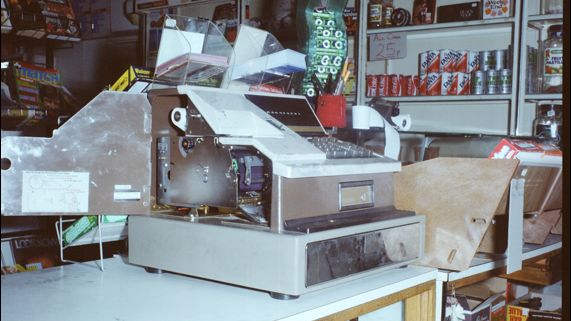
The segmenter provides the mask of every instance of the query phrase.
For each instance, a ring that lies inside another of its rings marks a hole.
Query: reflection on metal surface
[[[309,243],[306,248],[307,269],[306,282],[307,287],[343,277],[389,265],[394,265],[419,257],[420,253],[417,245],[419,236],[418,227],[413,225],[384,229],[332,239]],[[408,242],[394,242],[395,233],[407,236]]]
[[[111,92],[102,92],[55,132],[51,138],[37,137],[20,137],[12,136],[2,138],[2,158],[10,161],[11,167],[1,172],[2,187],[1,188],[2,215],[56,215],[101,214],[144,214],[150,212],[151,157],[151,107],[145,94],[127,94]],[[44,183],[49,182],[53,188],[48,188],[23,179],[25,177],[41,178]],[[68,206],[61,202],[69,202]]]

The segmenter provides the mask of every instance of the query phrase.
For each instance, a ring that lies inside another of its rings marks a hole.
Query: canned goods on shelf
[[[442,72],[454,72],[456,67],[456,52],[453,50],[447,49],[443,49],[439,51],[440,59],[440,64],[439,71]]]
[[[453,72],[444,72],[442,73],[441,74],[441,95],[456,95],[457,85],[457,73]]]
[[[426,87],[426,92],[428,96],[437,96],[441,95],[442,83],[442,77],[440,73],[432,73],[432,72],[427,74]]]
[[[389,85],[388,87],[389,91],[388,96],[395,97],[397,96],[401,96],[401,84],[400,79],[401,75],[396,74],[392,74],[390,75],[389,76]]]
[[[511,94],[512,90],[512,70],[510,69],[502,69],[500,72],[499,86],[499,90],[500,94]]]
[[[426,69],[426,73],[436,73],[440,72],[440,51],[438,50],[430,50],[426,51],[426,65],[427,65]]]
[[[470,93],[474,95],[480,95],[485,93],[486,81],[486,72],[479,70],[480,71],[475,71],[471,74],[470,81]]]
[[[493,50],[485,50],[480,52],[480,70],[485,71],[492,69],[495,69],[496,65],[495,56],[495,54]]]
[[[378,75],[378,96],[385,96],[383,97],[389,96],[390,78],[390,76],[385,74],[381,74],[383,75]]]
[[[486,71],[486,93],[491,95],[494,94],[498,94],[499,92],[499,73],[496,69],[491,69]]]
[[[456,51],[456,62],[455,71],[458,72],[467,72],[468,68],[468,63],[469,51],[467,50],[460,50]]]
[[[457,75],[457,85],[456,94],[459,95],[466,95],[470,94],[470,73],[458,72]]]
[[[495,70],[501,70],[506,68],[506,50],[494,50],[495,62]]]

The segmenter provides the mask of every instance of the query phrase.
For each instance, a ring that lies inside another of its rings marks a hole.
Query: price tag
[[[376,60],[382,60],[404,58],[406,57],[406,34],[401,32],[396,33],[382,33],[376,34],[369,36],[369,60],[373,61]]]

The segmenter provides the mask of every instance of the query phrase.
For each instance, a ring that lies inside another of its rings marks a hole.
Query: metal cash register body
[[[149,216],[131,217],[129,223],[129,261],[134,264],[207,278],[268,291],[275,297],[293,296],[411,262],[423,256],[424,217],[396,210],[393,206],[393,172],[400,170],[400,163],[351,144],[328,138],[306,99],[301,96],[246,93],[195,87],[178,87],[178,93],[158,92],[148,94],[153,111],[165,116],[164,110],[170,110],[171,125],[165,117],[153,116],[154,154],[157,203],[197,208],[203,205],[239,209],[240,215],[195,216],[180,218]],[[186,107],[176,107],[184,100]]]
[[[102,92],[52,134],[51,138],[25,137],[2,137],[2,215],[80,215],[129,214],[129,262],[143,267],[185,274],[266,291],[276,298],[288,299],[309,292],[405,265],[423,257],[425,217],[394,209],[393,173],[400,171],[401,163],[352,144],[328,137],[310,105],[303,96],[250,92],[182,85],[140,93]],[[216,27],[208,26],[204,47],[211,48],[219,54],[223,37]],[[193,39],[182,32],[173,24],[175,33],[163,33],[161,48],[165,39]],[[255,31],[255,39],[262,39],[260,52],[270,47],[265,35]],[[166,70],[174,66],[180,70],[177,57],[164,64]],[[188,58],[193,50],[187,49],[180,57]],[[194,65],[189,64],[181,69],[189,71]]]

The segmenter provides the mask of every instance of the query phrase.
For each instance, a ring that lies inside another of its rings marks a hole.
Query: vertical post
[[[104,271],[103,254],[102,238],[102,234],[101,230],[102,226],[103,215],[99,215],[97,219],[98,225],[99,245],[100,263],[100,267],[101,271]]]
[[[525,82],[525,77],[523,83],[519,81],[521,77],[519,70],[519,59],[524,59],[520,56],[523,51],[520,47],[520,33],[526,31],[527,25],[527,19],[522,19],[522,8],[526,7],[527,4],[523,1],[516,1],[514,4],[514,19],[512,33],[513,33],[512,50],[512,90],[509,109],[509,122],[508,133],[511,135],[517,135],[518,127],[518,114],[520,114],[517,108],[524,108],[523,104],[519,104],[524,100],[519,100],[520,89]],[[525,25],[523,24],[525,20]]]
[[[523,250],[523,220],[524,190],[525,179],[523,178],[511,179],[510,186],[508,212],[508,245],[506,253],[507,255],[507,274],[520,270],[522,268]]]

